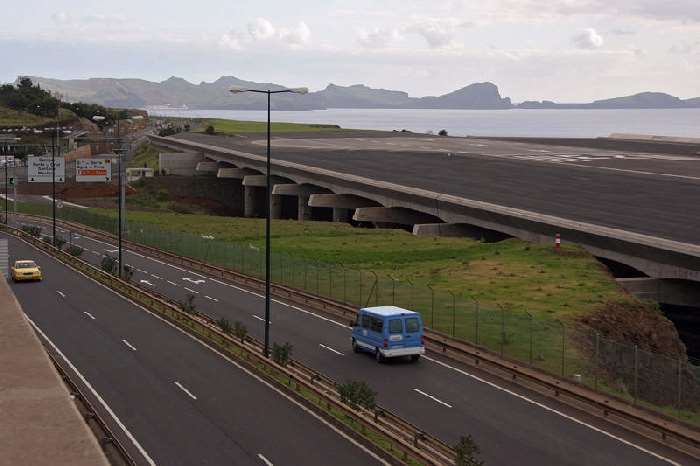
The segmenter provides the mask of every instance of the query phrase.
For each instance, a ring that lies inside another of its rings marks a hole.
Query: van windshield
[[[394,319],[389,321],[389,330],[391,334],[399,334],[403,332],[403,328],[402,321],[399,319]]]
[[[409,333],[415,333],[419,331],[420,327],[419,321],[418,318],[413,317],[415,318],[408,318],[405,320],[406,324],[406,332]]]

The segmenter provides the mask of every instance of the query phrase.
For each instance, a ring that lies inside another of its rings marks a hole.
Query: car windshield
[[[20,269],[24,269],[35,268],[36,266],[36,264],[34,262],[30,261],[23,261],[25,262],[20,262],[16,263],[16,268]]]

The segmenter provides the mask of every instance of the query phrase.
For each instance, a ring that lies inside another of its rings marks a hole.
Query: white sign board
[[[0,157],[0,166],[4,166],[7,162],[8,167],[14,167],[15,160],[14,156],[2,155]]]
[[[43,156],[39,157],[27,157],[28,169],[28,182],[52,182],[53,178],[52,167],[52,157],[48,156]],[[55,182],[64,182],[65,174],[65,170],[64,159],[61,157],[55,157]]]
[[[78,159],[76,162],[76,182],[108,182],[112,180],[111,164],[111,160],[107,159]]]

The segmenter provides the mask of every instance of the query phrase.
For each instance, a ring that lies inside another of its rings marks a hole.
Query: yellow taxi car
[[[41,269],[34,261],[28,260],[19,260],[14,262],[14,264],[11,268],[11,276],[14,281],[35,281],[33,280],[42,281],[42,274]]]

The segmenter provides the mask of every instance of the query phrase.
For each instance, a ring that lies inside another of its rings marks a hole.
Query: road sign
[[[112,180],[111,165],[111,159],[76,159],[76,182],[108,182]]]
[[[52,182],[53,178],[52,173],[52,157],[48,156],[43,156],[39,157],[27,157],[28,167],[28,182]],[[55,157],[55,180],[60,183],[64,182],[65,174],[65,168],[64,159],[61,157]]]
[[[56,203],[57,208],[62,209],[64,206],[63,202],[59,200],[57,200]]]

